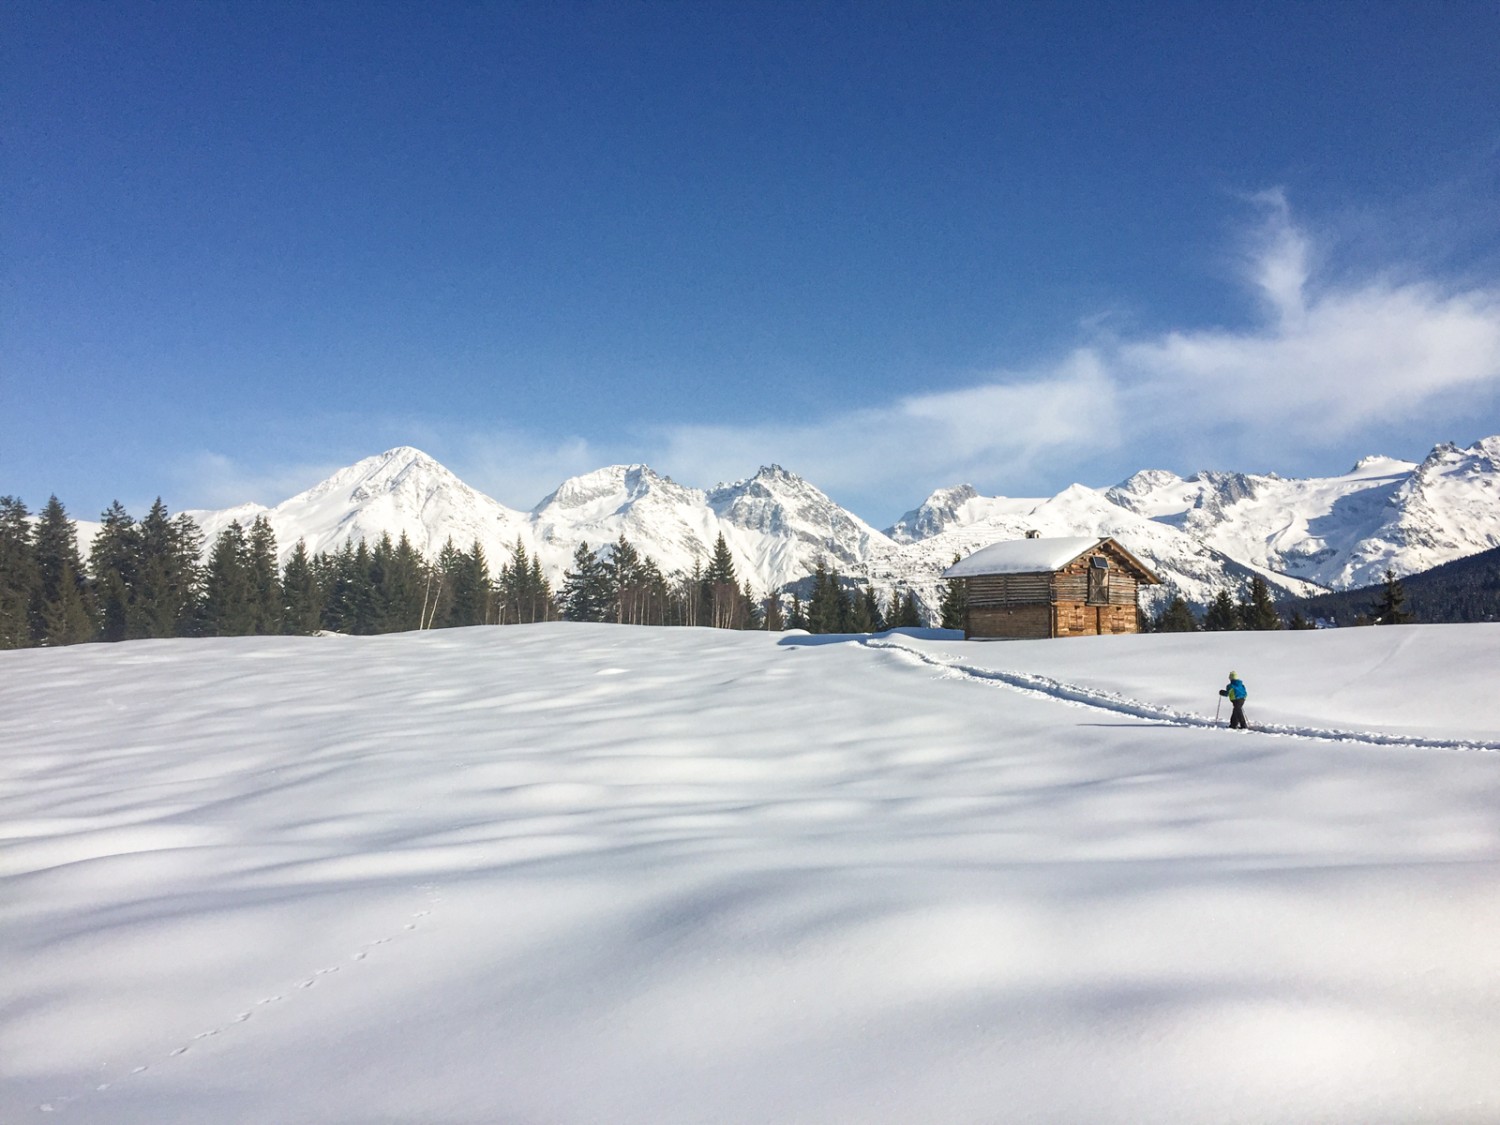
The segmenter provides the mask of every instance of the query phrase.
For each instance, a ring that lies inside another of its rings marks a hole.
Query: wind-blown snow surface
[[[1500,626],[1416,626],[1331,633],[1167,635],[979,645],[930,634],[861,640],[560,624],[377,637],[163,641],[0,653],[0,1117],[4,1122],[421,1122],[1496,1121],[1500,1107],[1500,757],[1492,690]],[[1229,667],[1249,682],[1251,720],[1319,737],[1206,728]]]

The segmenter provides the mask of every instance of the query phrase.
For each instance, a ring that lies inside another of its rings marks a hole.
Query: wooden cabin
[[[1138,587],[1143,584],[1160,584],[1160,578],[1112,538],[1083,537],[1043,538],[1031,535],[1024,539],[994,543],[947,568],[942,577],[964,581],[966,598],[965,637],[1042,638],[1134,633],[1138,631]]]

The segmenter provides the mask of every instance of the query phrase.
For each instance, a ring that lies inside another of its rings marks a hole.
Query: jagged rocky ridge
[[[1305,479],[1209,471],[1184,478],[1162,470],[1145,470],[1110,488],[1096,489],[1076,484],[1048,498],[981,497],[970,485],[939,489],[885,532],[875,529],[799,476],[773,464],[746,479],[705,491],[677,483],[644,465],[612,466],[567,480],[529,512],[512,509],[473,489],[420,450],[404,446],[364,460],[272,508],[253,505],[193,513],[210,539],[231,521],[267,516],[285,553],[301,538],[312,551],[335,549],[347,541],[405,534],[420,551],[434,556],[448,539],[465,548],[479,541],[494,566],[509,558],[518,538],[557,583],[580,542],[599,549],[623,535],[667,571],[690,573],[723,533],[741,573],[757,592],[780,589],[807,576],[821,560],[870,583],[880,592],[907,585],[931,608],[940,596],[939,572],[956,556],[1033,529],[1045,535],[1113,535],[1167,580],[1149,596],[1153,604],[1176,593],[1201,606],[1224,584],[1237,585],[1256,572],[1287,593],[1306,594],[1370,584],[1390,568],[1402,576],[1500,544],[1500,435],[1463,448],[1443,443],[1419,464],[1371,456],[1341,476]]]

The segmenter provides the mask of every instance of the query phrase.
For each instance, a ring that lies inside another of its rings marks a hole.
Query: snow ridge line
[[[1206,716],[1132,699],[1113,692],[1086,687],[1035,674],[976,667],[957,660],[945,660],[909,646],[878,639],[861,640],[866,647],[890,651],[924,665],[939,669],[944,675],[1001,686],[1037,698],[1045,698],[1075,706],[1089,707],[1165,725],[1223,730],[1224,724]],[[1500,752],[1500,742],[1478,740],[1436,739],[1378,732],[1257,723],[1252,730],[1276,736],[1358,745],[1485,752]]]

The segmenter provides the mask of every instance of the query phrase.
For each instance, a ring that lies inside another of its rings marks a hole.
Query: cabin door
[[[1092,558],[1088,574],[1087,605],[1104,606],[1109,604],[1109,577],[1108,560],[1101,557]]]

